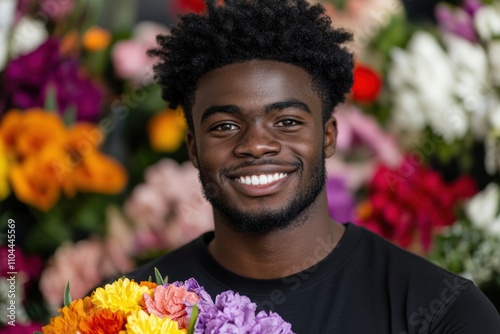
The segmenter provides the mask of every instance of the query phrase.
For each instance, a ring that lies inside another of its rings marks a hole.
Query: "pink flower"
[[[61,245],[56,251],[48,266],[43,270],[40,282],[40,289],[43,295],[49,304],[54,307],[58,307],[62,305],[65,286],[70,280],[71,294],[73,299],[82,298],[90,291],[105,279],[132,269],[130,261],[123,265],[124,261],[120,254],[123,253],[121,249],[112,249],[117,243],[106,243],[97,238],[91,238],[74,243],[68,242]],[[109,256],[113,253],[113,257]]]
[[[156,315],[161,318],[166,316],[178,322],[181,328],[187,328],[189,324],[187,317],[186,304],[193,305],[201,299],[196,293],[187,291],[183,286],[179,287],[171,284],[167,286],[157,286],[154,291],[152,298],[147,292],[143,296],[146,308],[148,312]]]
[[[174,249],[192,240],[206,231],[213,229],[212,207],[204,198],[197,171],[190,162],[180,164],[170,159],[165,159],[145,170],[145,183],[138,185],[124,205],[125,214],[134,222],[134,228],[136,236],[135,245],[138,253],[157,248],[163,248]]]
[[[347,189],[354,190],[358,189],[369,181],[373,175],[376,168],[379,163],[389,166],[398,166],[402,159],[402,155],[393,137],[384,131],[373,117],[365,114],[356,107],[348,104],[344,104],[336,109],[334,115],[337,120],[338,127],[337,146],[337,151],[332,158],[327,159],[327,170],[329,176],[339,178],[345,180]]]
[[[74,0],[45,0],[40,2],[40,6],[43,12],[44,12],[50,17],[55,20],[60,20],[67,16],[71,13],[74,8]]]
[[[155,63],[155,59],[147,56],[147,50],[156,47],[156,36],[160,34],[164,35],[169,34],[169,30],[164,26],[156,23],[148,22],[142,22],[137,25],[134,30],[132,39],[117,42],[114,46],[112,52],[112,58],[116,73],[120,78],[130,80],[136,85],[147,85],[153,81],[152,65]]]

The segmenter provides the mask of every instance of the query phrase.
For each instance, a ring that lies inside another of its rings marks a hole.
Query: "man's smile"
[[[267,174],[253,175],[241,176],[237,178],[235,178],[235,180],[243,184],[250,185],[262,185],[271,184],[276,181],[282,179],[287,176],[287,173],[275,173],[273,174]]]

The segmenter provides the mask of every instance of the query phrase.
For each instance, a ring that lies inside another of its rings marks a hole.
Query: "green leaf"
[[[52,111],[56,112],[57,110],[57,95],[55,85],[49,83],[45,97],[44,104],[44,109],[50,111]]]
[[[38,331],[34,331],[33,334],[44,334],[42,332]]]
[[[67,107],[63,114],[63,116],[64,124],[68,126],[72,125],[77,122],[76,121],[77,109],[75,105],[71,105]]]
[[[70,292],[70,284],[69,279],[68,281],[65,288],[64,297],[64,306],[69,306],[71,304],[72,300],[72,298]]]
[[[194,333],[194,329],[198,315],[198,309],[197,305],[194,305],[192,309],[191,317],[188,329],[188,334],[192,334]]]
[[[154,270],[155,274],[156,282],[158,285],[163,285],[165,284],[163,279],[158,269],[155,266]]]

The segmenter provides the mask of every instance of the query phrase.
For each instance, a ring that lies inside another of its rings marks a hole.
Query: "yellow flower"
[[[127,330],[127,334],[154,334],[158,333],[167,334],[186,334],[188,330],[184,329],[179,329],[177,322],[172,320],[168,317],[160,318],[153,314],[148,314],[142,310],[137,311],[139,312],[134,312],[127,317],[127,322],[126,326]]]
[[[149,137],[152,148],[157,151],[164,152],[174,152],[179,149],[184,140],[184,138],[187,127],[182,107],[179,106],[176,110],[168,109],[161,112],[156,115],[149,121],[148,128]]]
[[[96,289],[92,296],[92,301],[95,306],[100,309],[109,309],[114,312],[120,310],[126,314],[127,314],[133,311],[137,311],[141,309],[141,307],[139,303],[142,298],[143,294],[148,292],[148,287],[144,286],[139,286],[139,284],[126,278],[122,279],[119,279],[112,284],[108,284],[103,288]]]
[[[4,142],[0,141],[0,201],[4,199],[8,196],[10,192],[8,179],[9,171],[9,165],[7,157],[7,153],[3,143]]]
[[[98,27],[91,27],[84,33],[83,38],[83,46],[86,50],[91,51],[99,51],[105,49],[109,44],[111,40],[111,34],[108,30]]]

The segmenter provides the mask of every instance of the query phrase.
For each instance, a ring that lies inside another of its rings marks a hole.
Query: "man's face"
[[[256,60],[227,65],[209,72],[199,80],[192,109],[194,131],[189,133],[187,138],[190,157],[199,172],[205,195],[214,207],[215,213],[234,229],[242,232],[263,233],[288,227],[324,192],[325,176],[324,158],[333,154],[336,134],[335,122],[332,118],[324,125],[322,121],[322,102],[318,93],[314,90],[309,75],[300,67],[280,62]]]

